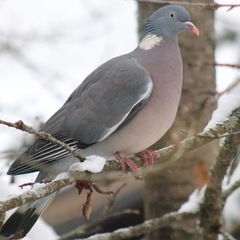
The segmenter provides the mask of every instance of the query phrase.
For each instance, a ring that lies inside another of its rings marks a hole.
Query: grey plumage
[[[48,132],[58,139],[67,143],[76,149],[80,149],[80,153],[86,156],[94,154],[108,158],[113,156],[117,151],[129,156],[147,148],[161,138],[173,123],[181,95],[182,79],[182,60],[178,45],[178,34],[183,31],[190,31],[198,34],[198,30],[190,21],[190,17],[185,8],[173,5],[159,9],[148,19],[143,38],[139,46],[133,52],[115,58],[105,63],[92,72],[70,96],[65,103],[45,124],[41,130]],[[67,171],[70,165],[78,160],[63,149],[47,141],[39,139],[11,165],[8,173],[13,175],[36,171],[40,171],[36,181],[38,182],[46,178],[53,178],[61,172]],[[7,222],[0,233],[5,236],[17,235],[25,236],[35,221],[49,199],[45,198],[35,202],[30,205],[21,207]],[[23,213],[28,211],[28,222],[24,222]],[[43,207],[40,211],[38,206]]]

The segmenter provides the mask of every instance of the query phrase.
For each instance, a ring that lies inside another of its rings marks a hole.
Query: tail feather
[[[12,239],[16,239],[23,238],[27,234],[38,219],[41,214],[46,208],[53,199],[54,198],[56,194],[52,194],[52,195],[45,197],[34,202],[30,204],[22,206],[15,211],[4,224],[0,232],[0,236],[1,235],[5,237],[9,237]]]

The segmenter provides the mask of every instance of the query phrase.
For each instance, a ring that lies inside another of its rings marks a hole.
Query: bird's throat
[[[143,50],[149,50],[158,45],[162,42],[163,38],[159,36],[150,34],[146,36],[142,39],[142,40],[139,45],[139,48]]]

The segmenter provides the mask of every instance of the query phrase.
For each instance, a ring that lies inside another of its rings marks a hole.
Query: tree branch
[[[38,131],[32,127],[25,124],[24,123],[22,120],[20,120],[14,123],[3,120],[0,119],[0,124],[6,125],[6,126],[15,128],[31,134],[35,134],[39,138],[47,140],[63,148],[77,158],[82,162],[85,158],[81,156],[78,152],[67,144],[63,142],[62,142],[55,138],[50,134],[42,131]]]
[[[137,0],[140,2],[161,3],[159,4],[178,4],[188,6],[192,6],[205,7],[210,8],[217,9],[221,7],[227,7],[229,8],[228,11],[234,9],[232,8],[240,7],[240,4],[223,4],[211,3],[195,2],[191,2],[175,1],[153,0]]]
[[[240,139],[240,135],[238,134],[236,135],[230,135],[225,138],[215,162],[214,163],[210,170],[209,179],[205,193],[204,200],[200,207],[200,224],[203,229],[205,239],[208,240],[217,239],[217,237],[220,232],[222,221],[221,222],[223,204],[222,191],[222,183],[223,179],[226,174],[227,170],[230,165],[231,161],[236,154],[239,145]],[[225,198],[227,196],[225,192]]]
[[[173,212],[164,215],[161,217],[149,220],[147,220],[141,224],[140,224],[126,228],[119,229],[110,233],[97,234],[87,238],[81,239],[84,240],[113,240],[111,239],[117,240],[124,239],[144,234],[171,224],[171,223],[175,223],[184,220],[196,218],[198,215],[197,213],[189,212]]]
[[[173,145],[159,150],[160,156],[156,161],[160,167],[165,164],[171,159],[171,162],[179,160],[179,156],[178,152],[184,153],[192,150],[210,142],[214,140],[224,136],[224,134],[232,134],[239,137],[239,134],[235,135],[232,133],[240,131],[240,107],[223,123],[218,125],[213,129],[208,130],[210,131],[203,132],[189,138],[185,139],[181,142],[177,146]],[[78,180],[89,179],[90,173],[86,172],[81,173],[77,172],[68,177],[59,180],[55,180],[49,183],[44,186],[37,189],[33,189],[26,192],[15,197],[12,197],[4,201],[0,202],[0,212],[5,212],[11,209],[31,202],[60,190],[62,188],[73,183]],[[20,128],[19,125],[19,121],[16,123],[11,123],[6,121],[0,120],[0,124],[2,124],[35,134],[40,137],[48,140],[55,143],[55,139],[51,137],[51,135],[43,132],[39,132],[32,128],[20,122]],[[108,161],[104,167],[103,172],[119,171],[121,168],[120,163],[113,161]],[[144,167],[143,159],[136,157],[132,159],[134,159],[139,167]],[[94,174],[94,176],[99,176],[99,174]],[[62,147],[66,149],[63,143]],[[213,172],[214,175],[214,169]]]
[[[36,200],[49,195],[53,193],[58,191],[64,187],[73,183],[77,180],[78,180],[82,179],[81,178],[79,173],[78,177],[66,177],[61,179],[55,180],[45,185],[40,187],[34,188],[16,196],[8,198],[9,199],[0,202],[0,212],[5,212],[11,209],[22,206],[22,205],[33,202]],[[84,175],[86,175],[86,173],[81,173],[81,174],[84,179]]]
[[[228,197],[236,190],[240,187],[240,180],[236,181],[229,187],[229,188],[224,191],[223,190],[222,197],[222,201],[225,202]]]

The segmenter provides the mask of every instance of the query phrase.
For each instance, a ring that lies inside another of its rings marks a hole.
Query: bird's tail
[[[39,217],[53,199],[54,198],[56,194],[54,192],[54,194],[47,196],[32,203],[25,205],[22,206],[15,211],[4,224],[0,232],[0,236],[9,237],[11,238],[9,239],[16,239],[23,238],[28,233]]]

